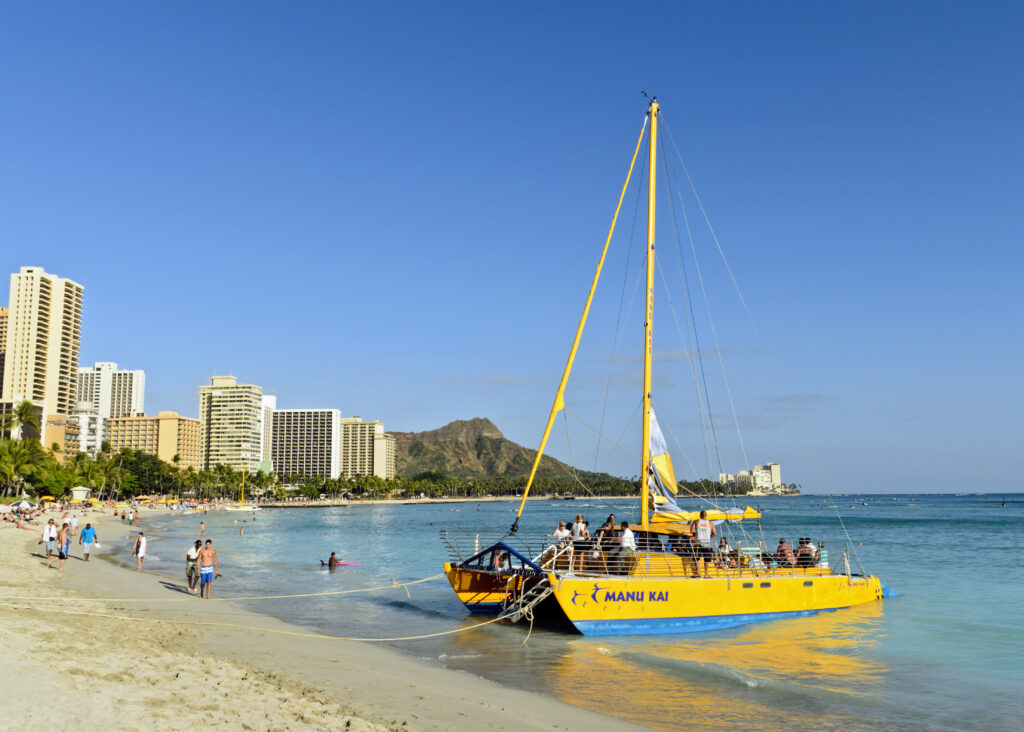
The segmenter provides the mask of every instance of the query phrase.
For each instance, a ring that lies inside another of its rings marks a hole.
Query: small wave
[[[443,653],[438,656],[438,660],[457,660],[475,658],[479,658],[483,656],[483,654],[479,653],[447,654]]]

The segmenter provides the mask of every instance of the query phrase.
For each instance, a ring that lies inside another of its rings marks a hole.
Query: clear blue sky
[[[0,9],[0,87],[4,102],[0,158],[0,272],[36,264],[85,285],[82,363],[108,359],[147,372],[147,409],[197,413],[197,386],[226,371],[277,394],[281,407],[336,407],[400,430],[428,430],[460,417],[489,416],[511,439],[533,446],[540,434],[645,106],[640,90],[657,93],[780,374],[781,389],[759,357],[756,340],[733,304],[717,321],[750,462],[779,461],[785,479],[821,491],[817,460],[831,490],[961,490],[1013,488],[1024,410],[1020,381],[1024,82],[1024,7],[1017,3],[336,3],[22,3]],[[596,424],[604,372],[597,360],[568,395],[574,412]],[[596,463],[584,429],[574,424],[573,455],[583,465],[633,475],[636,461],[622,453]],[[693,414],[661,414],[693,457],[703,453]],[[656,385],[689,384],[689,363],[667,360]],[[606,430],[617,435],[638,394],[611,403]],[[722,445],[725,468],[743,468],[737,448]],[[617,306],[622,279],[619,269],[603,294]],[[551,451],[570,457],[561,422]],[[681,348],[673,326],[659,320],[669,348]],[[786,393],[796,406],[801,430],[780,406]],[[611,336],[595,331],[593,343],[606,349]],[[681,477],[695,477],[678,456]]]

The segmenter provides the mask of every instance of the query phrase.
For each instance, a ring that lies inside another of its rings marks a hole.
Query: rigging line
[[[683,284],[690,320],[692,321],[695,351],[705,395],[705,405],[708,415],[708,422],[720,473],[722,464],[714,421],[713,411],[711,407],[706,372],[704,367],[697,326],[687,277],[682,262],[681,247],[679,241],[678,228],[671,199],[672,180],[666,152],[663,145],[662,150],[666,184],[666,194],[669,199],[669,208],[674,238],[676,246],[677,262]],[[708,457],[708,473],[712,472],[710,468],[710,457]]]
[[[710,233],[756,337],[785,402],[793,418],[803,445],[825,490],[826,499],[832,507],[852,549],[855,560],[861,564],[858,552],[839,511],[837,504],[831,498],[828,483],[820,466],[810,446],[796,411],[783,386],[781,380],[739,285],[705,209],[669,128],[666,123],[666,131]]]
[[[712,315],[710,303],[696,251],[694,238],[684,200],[679,185],[675,188],[694,261],[717,356],[721,370],[724,384],[745,465],[749,464],[734,402],[721,349]],[[677,250],[677,262],[680,268],[681,277],[685,280],[685,272],[674,211],[674,206],[670,205],[670,210],[673,214],[672,221]],[[716,434],[712,422],[712,429],[718,461],[719,473],[724,472]],[[665,165],[667,178],[670,182],[672,170],[666,155]],[[726,483],[724,492],[728,495],[732,493],[731,485]],[[703,362],[702,357],[698,351],[698,356],[701,360],[701,366],[703,375]],[[711,412],[710,403],[707,404],[709,415]],[[696,325],[694,320],[694,330],[696,333]],[[690,317],[696,317],[694,312]]]
[[[721,472],[721,462],[717,436],[714,426],[712,411],[700,348],[700,345],[688,282],[679,243],[678,228],[671,193],[672,186],[668,163],[663,146],[662,150],[666,181],[666,194],[669,200],[668,206],[674,239],[677,264],[683,289],[687,320],[687,335],[690,336],[692,323],[692,342],[691,347],[692,355],[700,362],[696,365],[691,357],[691,369],[701,418],[702,438],[704,445],[708,473],[712,473],[710,452],[707,441],[706,428],[710,427],[716,454]],[[697,365],[704,387],[704,404],[701,403],[700,387],[697,382]],[[706,407],[708,423],[705,423],[704,413]]]
[[[619,442],[599,431],[573,412],[566,408],[566,413],[581,423],[585,427],[609,442],[614,446],[622,450],[632,457],[639,459],[640,455],[634,452]],[[630,420],[631,423],[639,408],[639,406]]]
[[[606,502],[607,496],[602,496],[593,492],[588,486],[577,480],[577,481],[590,497],[598,501],[601,507],[614,510],[615,507]],[[569,436],[568,421],[569,411],[566,407],[563,411],[563,416],[565,424],[567,441]],[[585,423],[576,415],[572,414],[573,418],[579,421],[590,429],[594,429]],[[570,456],[571,454],[571,446],[570,448]]]
[[[736,409],[724,362],[724,358],[713,319],[709,298],[703,277],[696,250],[694,237],[681,191],[677,185],[676,191],[697,273],[716,353],[722,372],[724,385],[745,466],[750,464],[739,423]]]
[[[639,208],[643,186],[638,183],[634,212],[626,258],[626,265],[624,269],[612,349],[601,410],[599,425],[602,430],[606,414],[607,402],[615,359],[622,332],[622,311],[633,247],[635,239]],[[626,314],[627,320],[636,296],[637,289],[635,285]],[[648,162],[646,156],[642,160],[642,167],[639,180],[644,179]],[[594,456],[594,469],[597,470],[600,448],[600,441]]]
[[[590,492],[588,487],[579,479],[577,470],[575,467],[575,462],[568,425],[568,421],[564,414],[564,407],[563,409],[563,419],[565,430],[570,462],[569,465],[572,470],[574,481],[586,491]]]

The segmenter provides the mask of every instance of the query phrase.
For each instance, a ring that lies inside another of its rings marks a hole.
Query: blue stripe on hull
[[[669,634],[724,629],[750,623],[794,617],[800,617],[843,608],[829,608],[822,610],[814,610],[708,616],[590,621],[578,621],[572,623],[578,631],[585,635]]]
[[[502,608],[502,604],[499,602],[495,602],[491,603],[464,603],[465,607],[472,613],[477,614],[496,614],[500,612]]]

